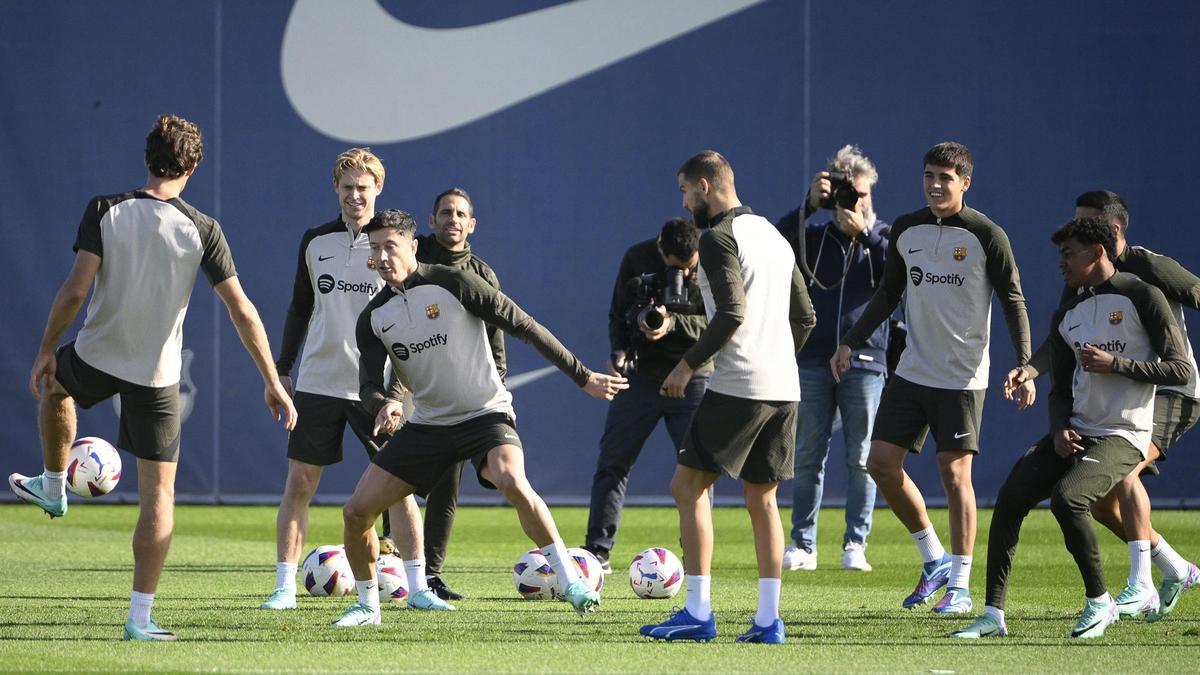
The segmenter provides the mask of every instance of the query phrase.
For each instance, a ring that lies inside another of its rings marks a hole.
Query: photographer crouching
[[[609,332],[612,351],[608,364],[610,373],[626,375],[630,388],[610,403],[592,487],[588,527],[584,547],[598,557],[606,573],[611,571],[609,559],[620,520],[629,473],[644,444],[662,418],[677,451],[695,411],[705,392],[712,369],[711,361],[697,368],[683,399],[667,398],[659,394],[663,381],[708,325],[700,292],[694,273],[698,260],[698,231],[690,221],[675,217],[665,223],[658,237],[631,246],[623,257],[614,288],[609,315]]]

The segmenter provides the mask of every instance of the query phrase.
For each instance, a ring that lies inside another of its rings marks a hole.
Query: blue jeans
[[[661,419],[665,421],[666,427],[676,449],[680,448],[693,415],[705,393],[709,379],[709,373],[693,376],[686,387],[684,399],[668,398],[659,394],[661,381],[634,374],[629,377],[629,388],[616,396],[609,406],[592,488],[586,539],[586,546],[612,551],[621,516],[630,471],[644,444]]]
[[[814,551],[817,534],[817,519],[823,491],[823,478],[835,416],[840,413],[845,447],[848,478],[843,545],[853,542],[865,545],[869,533],[877,488],[866,467],[873,423],[885,381],[883,373],[855,367],[842,375],[840,384],[835,382],[828,366],[799,367],[802,400],[799,408],[792,516],[792,538],[798,547]]]

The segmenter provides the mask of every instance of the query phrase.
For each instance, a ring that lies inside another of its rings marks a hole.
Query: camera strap
[[[859,243],[852,238],[848,249],[839,242],[835,242],[841,250],[844,259],[840,278],[831,285],[827,286],[818,280],[814,270],[810,268],[807,262],[807,237],[802,222],[798,238],[799,249],[798,262],[802,271],[809,280],[809,286],[815,286],[824,291],[832,291],[843,284],[853,263],[854,248]],[[821,259],[827,238],[834,238],[829,231],[830,224],[827,223],[822,232],[821,240],[813,267],[817,268]]]

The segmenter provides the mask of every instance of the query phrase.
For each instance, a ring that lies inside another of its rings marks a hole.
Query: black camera
[[[820,201],[819,206],[824,209],[833,210],[837,207],[849,210],[855,209],[861,195],[854,186],[852,178],[849,174],[842,172],[830,172],[828,178],[831,184],[831,194]]]
[[[656,308],[663,305],[668,311],[681,312],[688,308],[689,296],[683,269],[669,267],[662,272],[642,274],[629,280],[626,284],[636,299],[626,312],[625,316],[627,330],[630,338],[624,366],[620,370],[621,374],[627,376],[637,370],[637,346],[646,340],[641,327],[642,322],[653,331],[662,327],[666,319]]]

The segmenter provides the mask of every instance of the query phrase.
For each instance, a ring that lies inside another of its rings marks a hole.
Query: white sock
[[[131,603],[128,618],[131,623],[139,626],[143,626],[149,622],[151,615],[151,611],[155,597],[154,593],[141,593],[136,591],[132,591],[131,596]]]
[[[939,560],[944,557],[946,553],[938,538],[934,527],[931,525],[925,529],[911,534],[914,541],[917,545],[924,562],[927,563]]]
[[[65,496],[65,471],[53,472],[45,468],[42,475],[43,479],[43,488],[47,497],[51,499],[57,499]]]
[[[564,544],[560,541],[538,546],[556,575],[561,589],[565,592],[568,586],[581,578],[578,567],[568,553]]]
[[[972,556],[966,555],[952,555],[951,575],[948,585],[952,588],[960,588],[965,589],[969,588],[969,581],[971,572]]]
[[[415,594],[429,587],[425,571],[425,562],[423,558],[420,559],[408,560],[403,561],[410,594]]]
[[[1089,597],[1088,601],[1095,603],[1110,604],[1114,602],[1110,593],[1106,592],[1104,595],[1093,598]]]
[[[297,563],[277,562],[276,569],[276,577],[275,588],[288,588],[294,593],[296,589],[296,581]]]
[[[378,611],[380,606],[379,591],[377,579],[372,579],[365,581],[356,581],[355,584],[358,595],[359,602]]]
[[[1130,586],[1140,586],[1148,588],[1154,587],[1151,572],[1151,565],[1150,544],[1149,540],[1135,540],[1128,543],[1131,561],[1130,572],[1127,582]]]
[[[1167,542],[1164,538],[1160,537],[1160,544],[1151,550],[1151,561],[1160,572],[1164,578],[1176,580],[1187,578],[1190,567],[1190,563],[1179,555]]]
[[[781,591],[781,579],[773,578],[759,578],[759,590],[758,609],[754,621],[757,626],[766,627],[772,625],[778,617]]]
[[[685,609],[690,615],[699,620],[705,621],[712,615],[711,602],[711,576],[705,575],[686,575],[685,579],[686,585],[686,596]],[[760,604],[761,602],[762,594],[760,590]]]
[[[996,608],[987,604],[984,608],[984,614],[995,618],[999,623],[1004,624],[1004,610]]]

